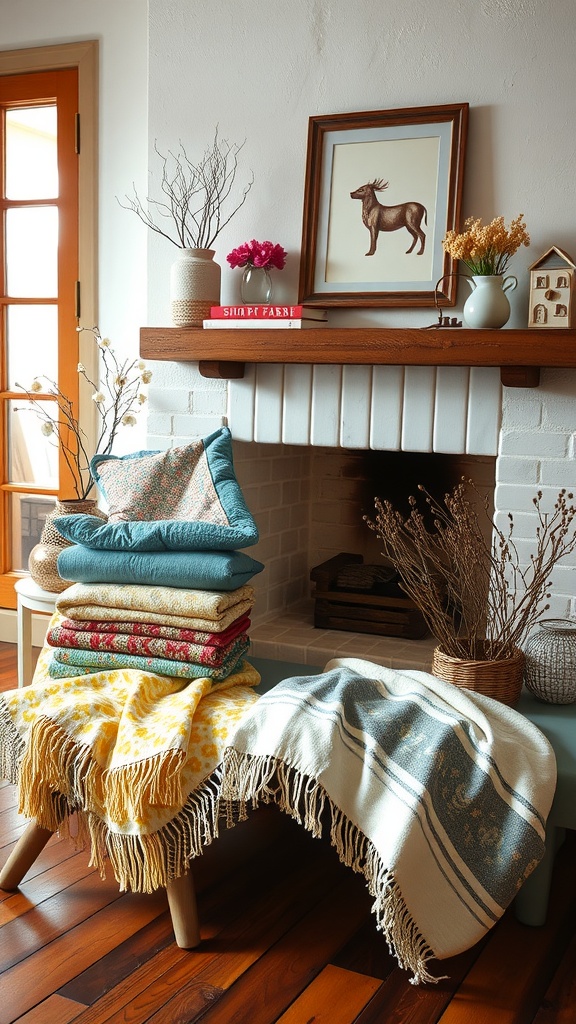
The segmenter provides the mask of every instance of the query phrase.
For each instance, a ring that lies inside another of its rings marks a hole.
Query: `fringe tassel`
[[[330,840],[341,862],[364,876],[370,895],[376,898],[372,907],[378,928],[383,932],[390,951],[402,968],[412,973],[411,983],[416,985],[422,982],[436,983],[440,980],[429,973],[426,964],[435,955],[419,931],[407,908],[392,871],[383,864],[375,847],[332,801],[324,789],[314,780],[271,755],[262,757],[228,749],[224,757],[221,793],[223,814],[229,827],[246,818],[248,807],[257,808],[260,801],[267,803],[273,801],[283,811],[289,814],[316,837],[322,836],[322,811],[327,803],[331,813]]]
[[[150,893],[187,871],[191,860],[202,854],[204,848],[217,838],[220,800],[220,774],[217,769],[188,798],[181,811],[168,823],[154,834],[124,835],[112,832],[100,818],[93,814],[84,815],[84,824],[90,836],[91,857],[90,864],[98,869],[101,877],[105,877],[105,867],[107,858],[122,891],[127,890]]]
[[[121,824],[131,821],[140,825],[145,824],[145,806],[180,807],[183,800],[181,773],[186,762],[186,752],[181,750],[170,750],[142,760],[133,764],[116,769],[110,769],[104,772],[102,781],[107,812],[111,819]]]
[[[63,823],[62,814],[66,817],[77,807],[85,810],[88,806],[88,793],[93,798],[101,789],[101,770],[92,760],[89,748],[80,746],[69,739],[64,731],[47,718],[40,718],[33,725],[28,743],[20,764],[19,791],[19,811],[27,817],[35,819],[39,825],[52,831],[61,831]]]
[[[19,768],[25,745],[14,725],[13,721],[3,696],[0,694],[0,777],[16,785],[19,779]]]

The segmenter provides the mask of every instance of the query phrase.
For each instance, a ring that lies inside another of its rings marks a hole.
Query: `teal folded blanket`
[[[243,638],[234,644],[225,660],[216,668],[188,662],[125,654],[120,652],[100,651],[93,651],[65,648],[54,648],[48,671],[52,678],[72,677],[104,670],[134,669],[177,678],[210,678],[216,680],[224,679],[234,671],[248,650],[249,642],[248,638]]]
[[[174,587],[186,589],[229,591],[239,588],[265,567],[262,563],[239,551],[195,551],[135,552],[98,550],[79,545],[70,545],[59,553],[57,565],[59,574],[65,580],[82,583],[116,583]]]

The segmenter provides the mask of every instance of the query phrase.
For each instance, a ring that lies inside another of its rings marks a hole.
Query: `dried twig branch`
[[[550,576],[557,563],[576,549],[576,509],[572,503],[574,494],[561,490],[552,513],[544,513],[541,508],[542,492],[533,499],[537,515],[536,548],[529,565],[523,566],[515,544],[513,515],[509,512],[507,533],[498,529],[489,516],[487,500],[482,504],[491,528],[491,541],[487,543],[478,514],[467,497],[467,487],[473,488],[472,482],[462,480],[441,503],[420,487],[432,518],[433,530],[429,531],[415,497],[410,498],[411,512],[405,520],[387,500],[375,499],[376,519],[363,518],[383,543],[383,553],[399,573],[402,587],[418,607],[443,651],[450,656],[478,660],[508,658],[524,643],[531,629],[549,607]]]
[[[147,227],[181,248],[211,248],[218,235],[244,203],[254,181],[253,174],[233,206],[229,208],[238,168],[238,155],[244,146],[221,140],[216,126],[212,145],[206,149],[198,163],[192,162],[181,142],[179,151],[162,154],[155,144],[155,149],[162,162],[160,189],[166,199],[159,200],[148,197],[142,202],[133,185],[133,194],[125,197],[126,203],[118,201],[121,206],[135,213]]]

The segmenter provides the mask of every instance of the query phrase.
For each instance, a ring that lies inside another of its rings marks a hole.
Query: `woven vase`
[[[432,673],[439,678],[458,686],[483,694],[508,705],[514,705],[519,698],[522,687],[525,662],[524,652],[516,647],[514,657],[505,659],[487,660],[469,660],[452,657],[444,653],[438,646],[434,651]]]
[[[65,539],[58,531],[54,521],[58,517],[81,513],[93,515],[106,520],[106,515],[99,510],[94,499],[87,499],[61,500],[57,499],[53,510],[47,515],[39,542],[30,553],[28,565],[31,577],[44,591],[59,593],[71,585],[71,581],[64,580],[59,574],[57,568],[57,560],[60,553],[64,548],[71,546],[71,542]]]
[[[170,272],[170,292],[172,321],[175,326],[186,327],[202,327],[204,319],[210,318],[211,307],[220,304],[221,268],[214,260],[215,250],[205,249],[182,248],[179,252],[178,256],[172,264]]]

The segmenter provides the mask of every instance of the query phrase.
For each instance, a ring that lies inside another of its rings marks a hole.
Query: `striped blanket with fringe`
[[[328,811],[331,840],[342,862],[363,875],[374,900],[376,922],[401,966],[411,972],[413,983],[438,980],[428,970],[429,959],[450,957],[474,945],[495,924],[544,854],[545,822],[555,791],[556,767],[553,750],[538,729],[511,708],[418,671],[396,671],[355,659],[329,661],[323,674],[287,679],[262,696],[239,724],[224,755],[221,798],[231,826],[261,802],[275,803],[318,837]]]

